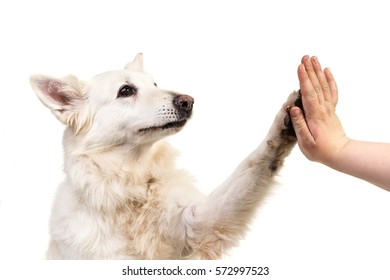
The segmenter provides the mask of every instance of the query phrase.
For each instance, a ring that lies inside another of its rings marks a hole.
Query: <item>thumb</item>
[[[291,108],[290,113],[291,120],[298,140],[298,142],[306,142],[313,138],[308,127],[303,114],[302,110],[298,107],[297,108],[296,106]]]

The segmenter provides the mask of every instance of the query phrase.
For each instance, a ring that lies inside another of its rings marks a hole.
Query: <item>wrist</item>
[[[332,151],[327,154],[330,156],[324,157],[322,158],[321,163],[326,165],[331,168],[339,170],[340,166],[344,165],[344,162],[350,160],[348,156],[347,157],[348,152],[347,152],[353,141],[353,140],[349,138],[345,135],[343,138],[338,141],[338,145],[334,147],[332,147]]]

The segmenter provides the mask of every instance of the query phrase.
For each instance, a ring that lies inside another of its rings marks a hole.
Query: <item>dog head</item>
[[[124,70],[111,71],[97,75],[89,81],[83,82],[73,76],[69,76],[62,78],[56,78],[40,75],[35,75],[30,78],[32,86],[40,100],[49,108],[60,121],[67,125],[72,136],[91,148],[102,148],[124,144],[139,145],[147,143],[152,143],[164,137],[175,133],[181,130],[191,116],[194,101],[192,97],[165,90],[158,88],[151,76],[143,72],[143,59],[142,54],[138,54],[133,61],[127,64]]]

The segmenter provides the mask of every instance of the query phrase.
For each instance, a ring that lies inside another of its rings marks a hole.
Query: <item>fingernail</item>
[[[326,67],[324,71],[324,72],[328,72],[329,74],[333,76],[333,75],[330,68],[328,67]]]
[[[300,112],[299,110],[300,109],[296,107],[292,107],[289,111],[291,118],[296,118],[298,117]]]

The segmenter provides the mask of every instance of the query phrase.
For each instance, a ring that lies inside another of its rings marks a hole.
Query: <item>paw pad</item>
[[[296,138],[296,134],[291,120],[290,115],[289,113],[292,107],[290,105],[286,107],[286,113],[287,113],[284,119],[284,124],[286,128],[281,131],[282,136],[287,137],[292,137]],[[303,105],[301,96],[301,92],[299,89],[298,96],[294,102],[293,105],[299,107],[303,112]]]

